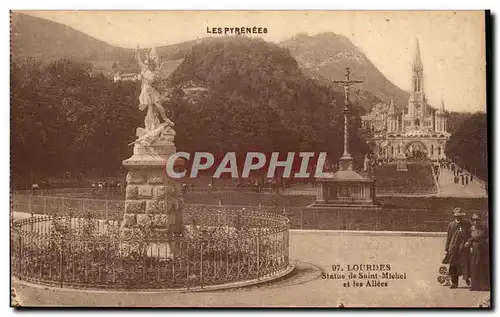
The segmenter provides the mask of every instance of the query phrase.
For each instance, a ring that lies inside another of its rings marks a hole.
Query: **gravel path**
[[[289,279],[264,285],[228,291],[216,291],[197,293],[133,293],[87,292],[68,290],[58,290],[14,284],[22,299],[24,305],[118,306],[189,307],[240,307],[245,306],[258,307],[295,306],[306,307],[310,306],[335,307],[342,303],[348,307],[358,306],[371,307],[477,307],[480,301],[489,296],[489,292],[470,292],[462,283],[458,289],[448,289],[437,282],[438,270],[443,254],[444,236],[412,236],[354,233],[346,234],[312,231],[291,231],[290,236],[290,256],[297,261],[299,274]],[[350,279],[321,279],[321,271],[332,272],[332,265],[337,265],[337,273],[347,275],[349,269],[356,269],[359,264],[372,265],[372,269],[390,266],[390,273],[406,274],[406,279],[388,280],[381,277],[382,271],[362,271],[366,274],[371,273],[378,274],[377,280],[388,286],[370,287],[365,286],[370,279],[355,279],[357,283],[363,283],[363,287],[351,287],[354,280],[350,280],[350,287],[342,286]]]

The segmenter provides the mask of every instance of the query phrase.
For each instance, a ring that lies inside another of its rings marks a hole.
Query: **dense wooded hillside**
[[[181,89],[176,89],[171,102],[165,105],[176,124],[176,145],[179,150],[196,151],[210,151],[219,156],[228,151],[236,151],[240,156],[249,150],[265,152],[327,151],[333,160],[340,156],[342,140],[342,96],[327,87],[321,86],[302,74],[296,62],[285,48],[259,40],[242,37],[226,37],[206,41],[196,44],[171,79],[171,86],[179,88],[189,82],[208,88],[209,92],[196,102],[190,102],[184,97]],[[144,115],[137,108],[140,83],[115,83],[103,76],[90,76],[90,64],[63,59],[44,65],[33,59],[14,60],[11,71],[12,143],[12,167],[15,175],[54,175],[65,172],[84,173],[94,170],[99,173],[112,174],[121,169],[121,161],[130,156],[132,149],[126,145],[134,139],[135,128],[142,125]],[[364,151],[364,143],[353,129],[359,126],[359,121],[354,119],[351,146],[354,155],[359,161]],[[353,115],[359,107],[355,103]]]

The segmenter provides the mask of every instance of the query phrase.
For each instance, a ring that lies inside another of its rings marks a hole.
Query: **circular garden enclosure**
[[[185,205],[183,217],[183,233],[176,235],[158,234],[155,229],[156,217],[150,216],[136,226],[125,236],[120,228],[123,213],[119,210],[109,211],[106,201],[106,210],[99,209],[99,201],[62,198],[52,198],[62,200],[52,205],[60,207],[55,213],[47,202],[47,197],[37,197],[44,200],[47,214],[37,215],[32,213],[30,217],[12,222],[11,239],[11,262],[13,275],[20,280],[38,284],[61,287],[127,290],[198,289],[210,286],[237,285],[245,282],[254,283],[282,276],[291,270],[289,262],[289,231],[288,219],[282,216],[257,210],[233,209],[221,206]],[[23,197],[13,197],[19,202]],[[36,199],[30,197],[30,204]],[[121,204],[113,205],[119,209]],[[30,210],[36,207],[30,205]],[[17,209],[15,202],[13,208]]]

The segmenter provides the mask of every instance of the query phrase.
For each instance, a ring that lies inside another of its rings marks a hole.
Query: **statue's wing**
[[[157,72],[157,76],[162,79],[168,79],[177,68],[181,65],[184,60],[185,59],[179,59],[177,60],[173,60],[162,62],[160,67],[158,68]]]

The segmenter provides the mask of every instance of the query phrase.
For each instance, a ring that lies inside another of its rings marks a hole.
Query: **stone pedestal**
[[[323,178],[318,180],[318,190],[315,203],[309,207],[324,207],[347,208],[377,208],[375,201],[375,184],[374,180],[361,176],[353,170],[353,158],[349,155],[343,155],[339,162],[340,170],[335,173],[330,178]]]
[[[139,224],[149,221],[154,223],[154,230],[158,237],[166,237],[182,234],[183,225],[182,220],[183,198],[180,184],[177,180],[168,178],[166,171],[167,159],[176,152],[173,140],[175,133],[172,129],[167,132],[163,131],[149,144],[135,143],[132,157],[123,161],[123,165],[128,169],[126,191],[125,212],[121,227],[122,234],[125,238],[131,234],[131,230]],[[138,127],[136,135],[141,139],[145,134],[144,129]]]
[[[408,171],[407,164],[407,159],[405,154],[403,153],[399,153],[396,159],[396,171]]]
[[[375,184],[373,180],[363,177],[352,170],[350,171],[338,171],[330,178],[318,179],[318,191],[316,201],[313,205],[313,207],[342,207],[346,208],[351,207],[366,207],[368,208],[375,207]]]

